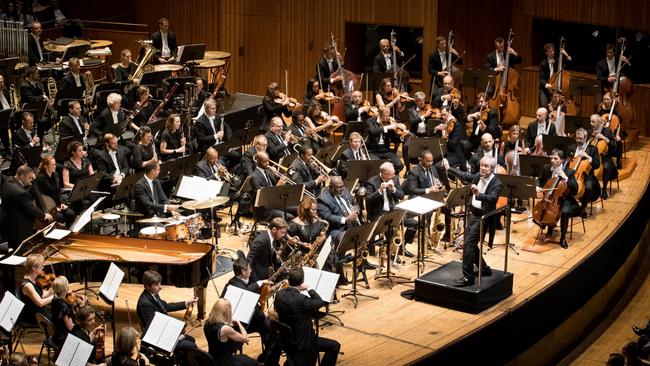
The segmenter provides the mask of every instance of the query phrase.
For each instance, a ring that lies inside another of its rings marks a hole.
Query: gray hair
[[[484,156],[480,159],[480,163],[486,163],[490,165],[493,170],[496,167],[497,163],[495,159],[491,156],[487,155],[488,156]]]
[[[383,172],[390,170],[396,170],[391,162],[385,162],[380,165],[380,171]]]
[[[424,93],[420,91],[419,91],[415,93],[414,96],[415,99],[419,99],[424,100],[425,98],[425,93]]]
[[[107,98],[107,103],[109,106],[112,105],[117,102],[122,100],[122,96],[120,94],[116,93],[110,93]]]

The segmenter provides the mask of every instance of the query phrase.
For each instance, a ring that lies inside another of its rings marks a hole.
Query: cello
[[[585,189],[584,177],[588,175],[592,168],[591,164],[588,160],[584,160],[584,156],[580,155],[580,156],[574,154],[574,156],[569,163],[569,167],[574,171],[574,175],[578,184],[578,190],[575,197],[578,201],[584,195]]]
[[[496,75],[495,84],[497,87],[489,103],[491,108],[497,111],[500,124],[510,125],[517,124],[521,116],[521,109],[519,101],[516,94],[519,88],[519,73],[509,65],[510,59],[510,53],[506,51],[504,70]],[[506,50],[510,49],[513,39],[513,33],[510,28]]]
[[[555,177],[548,180],[542,190],[545,191],[543,199],[536,203],[533,209],[533,222],[542,227],[551,226],[555,226],[561,215],[561,209],[559,200],[568,192],[568,187],[567,182],[558,176]],[[567,161],[560,166],[562,170],[566,167]]]

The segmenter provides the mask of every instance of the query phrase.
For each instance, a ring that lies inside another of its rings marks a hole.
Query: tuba
[[[146,64],[148,64],[154,55],[158,50],[150,44],[150,42],[142,40],[137,41],[145,51],[145,52],[138,65],[136,69],[132,75],[129,75],[129,80],[136,79],[141,79],[144,73],[144,68]]]

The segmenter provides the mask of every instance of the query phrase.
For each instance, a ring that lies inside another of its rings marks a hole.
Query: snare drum
[[[141,229],[139,233],[139,237],[143,238],[154,239],[165,239],[165,229],[162,227],[149,226],[151,227],[146,227]]]
[[[111,223],[118,222],[120,219],[120,215],[114,214],[112,214],[108,213],[110,214],[105,214],[101,216],[101,217],[104,222]]]
[[[184,222],[180,221],[176,221],[165,225],[164,229],[166,233],[169,240],[184,240],[189,238],[189,228]]]

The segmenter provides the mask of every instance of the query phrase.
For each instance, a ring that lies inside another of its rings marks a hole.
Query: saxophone
[[[19,111],[21,106],[20,105],[20,94],[18,90],[14,86],[14,84],[12,84],[9,89],[10,96],[14,111]]]
[[[269,277],[269,281],[275,282],[281,274],[286,273],[292,268],[296,268],[300,262],[300,250],[295,250],[297,251],[292,252],[290,256],[287,260],[283,262],[281,266],[274,272],[272,266],[269,266],[269,273],[273,273]],[[281,288],[280,284],[281,284],[287,281],[282,281],[272,287],[269,283],[264,283],[260,290],[260,296],[258,300],[258,303],[262,309],[264,309],[268,300],[275,292]]]
[[[435,214],[430,228],[429,229],[429,239],[427,242],[427,248],[430,250],[438,251],[438,247],[442,233],[445,231],[446,227],[444,223],[440,219],[440,209],[438,209]]]
[[[319,220],[325,223],[325,225],[319,235],[313,243],[311,248],[308,253],[303,256],[302,261],[303,265],[309,267],[313,267],[316,263],[316,259],[317,255],[320,251],[324,244],[328,236],[327,234],[329,227],[329,223],[323,220]]]

